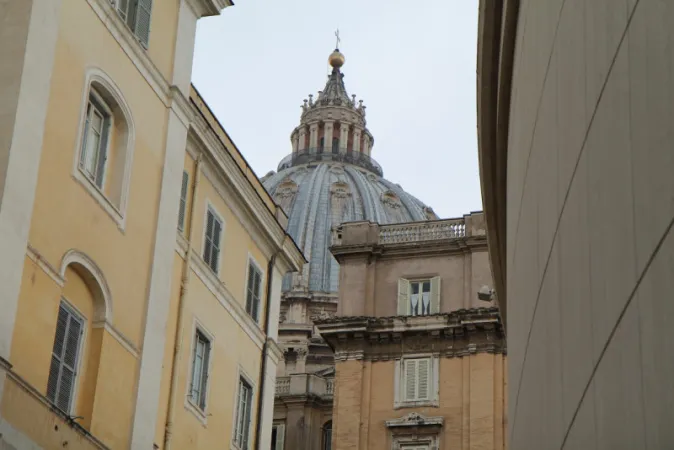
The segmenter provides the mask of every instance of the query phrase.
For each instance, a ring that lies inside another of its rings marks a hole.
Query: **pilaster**
[[[32,215],[44,136],[47,106],[49,98],[59,23],[61,0],[21,0],[0,3],[0,81],[0,175],[0,284],[2,291],[0,298],[0,358],[9,361],[20,289]],[[4,377],[0,377],[0,400],[3,392]]]
[[[340,126],[340,153],[344,154],[347,152],[348,140],[349,128],[351,127],[346,123],[342,122]]]
[[[353,152],[359,152],[360,150],[360,144],[362,129],[358,128],[359,127],[354,127],[353,136]]]
[[[306,141],[307,127],[302,125],[299,129],[298,134],[298,151],[303,151],[306,147]]]
[[[334,121],[327,121],[327,119],[324,123],[324,135],[325,151],[332,152],[332,140],[334,132]]]
[[[318,136],[318,123],[313,123],[309,125],[310,130],[310,134],[309,145],[310,149],[314,149],[317,148]]]

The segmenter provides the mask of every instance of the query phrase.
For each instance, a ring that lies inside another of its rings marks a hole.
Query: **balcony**
[[[329,150],[331,149],[313,148],[298,151],[284,157],[278,165],[277,172],[295,166],[307,164],[313,162],[338,162],[352,164],[363,168],[380,176],[383,176],[383,171],[380,165],[374,159],[367,155],[359,152],[336,153]]]
[[[334,378],[326,378],[312,374],[294,374],[284,377],[277,377],[276,382],[276,397],[304,396],[312,396],[322,398],[327,400],[331,400],[334,393]]]
[[[408,223],[388,225],[381,225],[379,228],[379,244],[393,244],[451,239],[458,238],[466,236],[465,225],[464,218],[435,221]]]

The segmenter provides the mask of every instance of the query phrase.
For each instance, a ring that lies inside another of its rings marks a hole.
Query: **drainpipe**
[[[273,276],[273,272],[277,256],[282,250],[282,245],[271,258],[269,261],[267,269],[266,292],[266,301],[264,327],[264,334],[265,338],[261,352],[261,362],[259,378],[259,384],[260,386],[257,401],[256,414],[255,447],[256,450],[261,450],[261,444],[260,440],[262,431],[262,419],[263,397],[265,386],[265,382],[266,362],[268,350],[268,338],[271,304],[271,295]]]
[[[179,295],[173,358],[170,382],[169,399],[164,437],[163,450],[170,450],[173,434],[173,425],[177,392],[178,370],[180,366],[181,352],[183,340],[183,317],[185,300],[188,288],[191,266],[191,258],[193,251],[192,238],[192,234],[194,227],[194,212],[198,186],[201,172],[202,156],[203,155],[199,154],[194,164],[194,176],[192,188],[192,193],[190,201],[189,226],[186,237],[187,241],[187,248],[185,254],[185,262],[183,266],[180,294]]]

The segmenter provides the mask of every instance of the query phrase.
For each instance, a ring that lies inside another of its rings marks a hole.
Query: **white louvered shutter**
[[[134,32],[143,46],[147,48],[149,44],[149,40],[152,5],[152,0],[137,0],[134,18]]]
[[[208,378],[208,373],[210,354],[210,343],[204,340],[204,348],[201,373],[200,375],[201,379],[200,395],[199,402],[199,406],[205,411],[206,403],[207,388]]]
[[[430,314],[436,314],[440,312],[440,304],[441,282],[441,278],[438,276],[431,278],[430,305]]]
[[[417,384],[418,360],[405,360],[405,401],[412,401],[416,399]]]
[[[402,316],[409,314],[409,281],[402,278],[398,280],[398,296],[397,311],[397,315]]]
[[[60,409],[66,413],[70,413],[72,399],[75,385],[76,371],[79,355],[80,342],[83,332],[83,322],[66,308],[62,304],[59,309],[53,350],[47,389],[47,397]]]
[[[285,425],[278,425],[277,427],[276,442],[275,449],[272,450],[284,450]]]
[[[179,231],[184,231],[184,227],[186,210],[188,189],[189,177],[187,170],[183,172],[179,206],[178,227]]]
[[[211,266],[216,273],[218,270],[218,264],[219,258],[221,237],[222,227],[222,223],[218,219],[214,217],[213,231],[212,240],[213,247],[211,256],[212,260]]]
[[[421,359],[417,361],[417,394],[416,399],[421,400],[425,400],[429,398],[430,380],[430,359]]]

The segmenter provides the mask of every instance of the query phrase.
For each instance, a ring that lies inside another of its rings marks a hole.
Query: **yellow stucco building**
[[[12,0],[0,4],[0,225],[0,449],[105,449],[270,448],[276,368],[281,352],[276,344],[282,275],[301,269],[305,259],[285,230],[287,220],[190,82],[196,23],[200,17],[217,15],[231,0]]]

